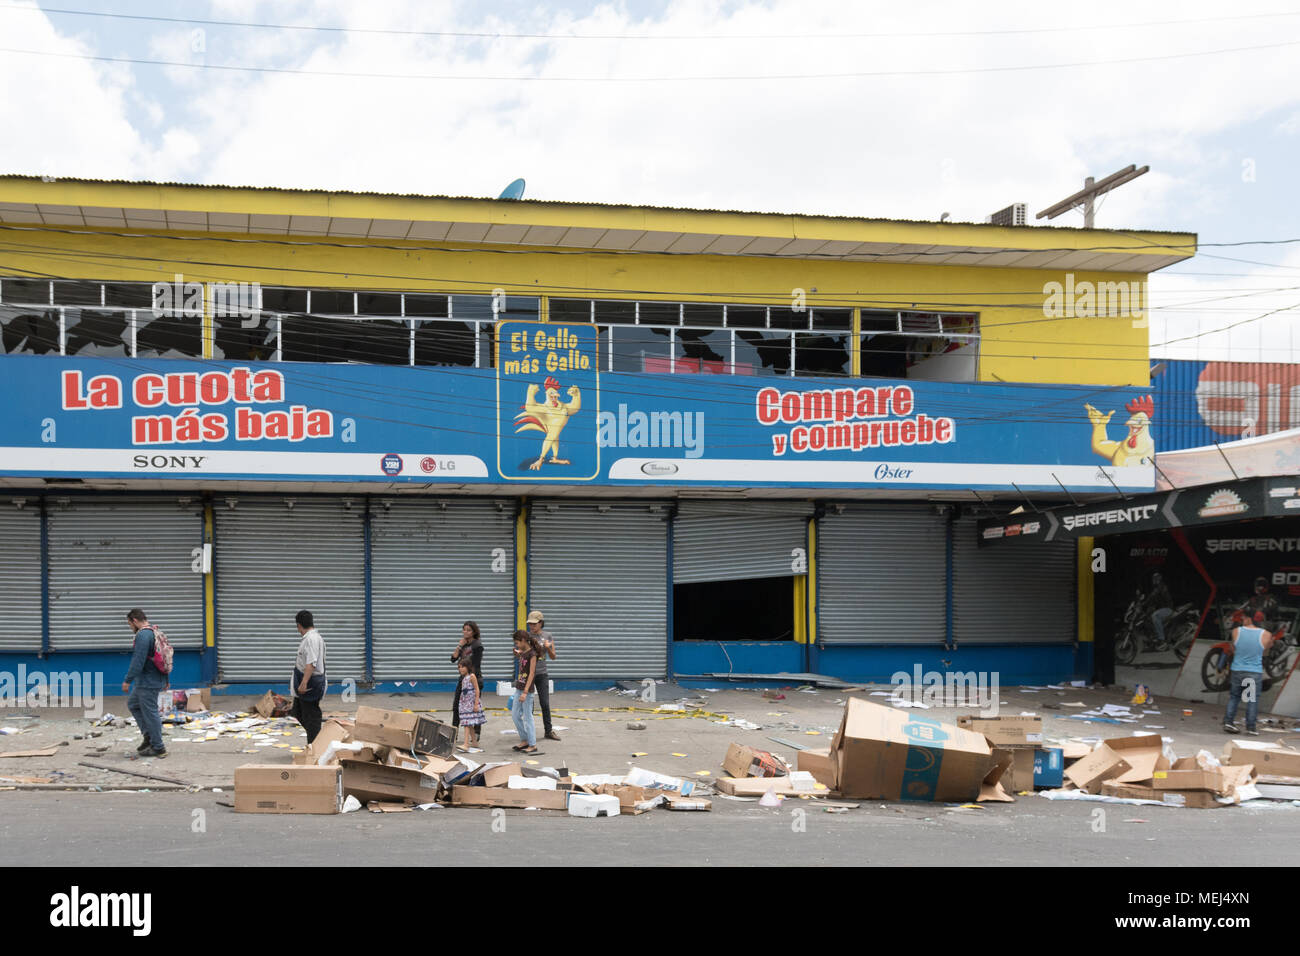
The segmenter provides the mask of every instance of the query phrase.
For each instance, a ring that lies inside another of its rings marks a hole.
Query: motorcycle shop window
[[[410,362],[410,332],[405,319],[390,320],[331,315],[285,315],[281,323],[280,348],[282,361],[405,365]]]
[[[802,376],[835,377],[849,375],[851,371],[850,346],[852,331],[852,309],[814,309],[811,313],[811,332],[795,332],[795,375]]]
[[[59,310],[62,316],[64,345],[63,354],[70,356],[93,357],[130,357],[135,354],[132,313],[125,311],[107,311],[91,309],[64,308]]]
[[[214,350],[213,357],[218,359],[255,362],[279,360],[280,325],[281,317],[273,313],[264,312],[250,317],[232,316],[215,316]]]
[[[143,358],[194,358],[202,356],[203,320],[201,316],[176,315],[155,316],[151,310],[134,310],[129,313],[107,313],[111,315],[128,315],[132,317],[134,336],[133,356]]]

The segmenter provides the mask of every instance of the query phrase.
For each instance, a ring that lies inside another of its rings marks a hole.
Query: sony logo
[[[166,469],[199,470],[207,456],[187,455],[166,455],[158,454],[152,455],[138,454],[133,457],[133,466],[137,469]]]

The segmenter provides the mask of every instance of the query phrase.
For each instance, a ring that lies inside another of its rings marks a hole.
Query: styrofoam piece
[[[496,692],[498,696],[505,697],[512,697],[515,690],[511,681],[498,681],[496,687]]]
[[[794,790],[801,791],[806,791],[810,792],[816,790],[816,780],[810,772],[804,771],[792,771],[787,778]]]
[[[524,790],[557,790],[557,781],[552,777],[525,777],[521,775],[513,775],[509,777],[507,785],[509,789]]]
[[[617,796],[609,794],[602,794],[592,795],[575,792],[568,797],[568,813],[573,816],[582,817],[615,816],[620,815],[620,802]]]

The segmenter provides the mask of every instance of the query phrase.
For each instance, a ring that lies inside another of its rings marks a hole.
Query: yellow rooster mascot
[[[1153,396],[1147,395],[1128,402],[1125,407],[1131,414],[1125,424],[1129,431],[1128,437],[1121,441],[1114,441],[1107,438],[1106,427],[1114,412],[1103,413],[1089,404],[1084,404],[1092,429],[1091,451],[1119,467],[1141,464],[1154,459],[1155,443],[1148,430],[1154,413]]]
[[[539,386],[533,383],[528,386],[523,411],[515,416],[516,434],[529,430],[543,432],[545,436],[540,456],[528,466],[530,470],[539,471],[549,451],[551,455],[550,464],[563,465],[571,464],[568,460],[558,458],[558,439],[570,418],[581,409],[580,391],[577,386],[571,386],[567,391],[571,401],[564,403],[560,401],[559,382],[551,375],[544,382],[545,402],[537,402],[536,397]]]

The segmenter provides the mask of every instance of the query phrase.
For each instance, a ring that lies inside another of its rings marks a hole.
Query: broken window
[[[0,354],[33,354],[37,355],[60,354],[59,311],[52,308],[41,309],[22,306],[0,306]]]

